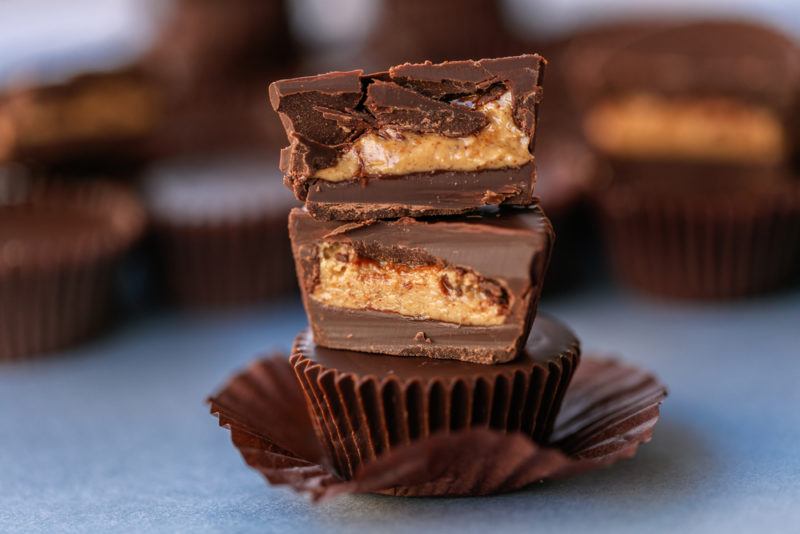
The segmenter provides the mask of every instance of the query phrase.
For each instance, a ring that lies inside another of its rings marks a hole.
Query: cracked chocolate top
[[[281,167],[287,183],[300,199],[304,199],[309,181],[317,171],[334,166],[357,139],[366,133],[390,129],[397,132],[430,133],[448,137],[467,137],[475,134],[487,126],[489,119],[475,107],[510,93],[512,99],[514,123],[530,140],[532,150],[537,108],[542,96],[541,83],[545,60],[537,55],[524,55],[507,58],[399,65],[384,72],[365,74],[361,70],[329,73],[316,76],[276,81],[269,86],[270,103],[281,117],[290,145],[281,152]]]

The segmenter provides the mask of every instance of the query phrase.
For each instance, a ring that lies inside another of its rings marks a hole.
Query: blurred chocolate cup
[[[800,181],[774,173],[742,169],[681,168],[673,164],[656,171],[650,164],[645,172],[653,179],[616,180],[597,194],[597,203],[612,265],[620,281],[629,286],[653,295],[690,299],[726,299],[758,294],[777,289],[789,283],[800,261]],[[672,180],[667,180],[659,173],[672,174]]]
[[[729,165],[779,167],[790,161],[798,146],[796,120],[800,90],[800,50],[792,39],[771,28],[748,22],[723,20],[631,24],[588,32],[575,38],[565,58],[569,87],[582,108],[584,131],[589,142],[609,160],[656,161],[660,160]]]
[[[382,4],[377,23],[368,42],[365,53],[377,65],[387,66],[404,62],[420,62],[429,60],[435,63],[449,60],[500,57],[523,52],[523,46],[514,39],[505,22],[501,3],[497,0],[442,0],[438,1],[416,0],[387,0]]]
[[[223,2],[212,0],[172,0],[162,15],[160,31],[152,48],[144,59],[145,66],[175,89],[190,89],[193,84],[211,82],[224,78],[247,76],[255,72],[263,72],[288,63],[295,57],[296,46],[290,32],[287,4],[286,0],[230,0]]]
[[[154,83],[139,68],[127,67],[122,69],[81,74],[60,83],[40,84],[33,82],[13,85],[0,96],[0,161],[16,161],[48,170],[73,171],[77,169],[95,171],[124,171],[144,163],[155,155],[151,141],[155,133],[161,126],[163,107],[162,95]]]
[[[148,206],[152,214],[159,255],[165,271],[166,283],[170,296],[182,306],[196,308],[233,307],[258,303],[296,291],[296,281],[287,230],[288,211],[297,203],[282,184],[280,174],[274,162],[253,157],[222,156],[217,158],[184,160],[167,162],[152,170],[144,182]]]
[[[91,182],[74,185],[32,182],[18,175],[13,177],[0,171],[0,300],[0,360],[24,358],[40,353],[62,349],[84,340],[99,331],[107,323],[113,302],[114,274],[122,257],[142,232],[145,220],[144,212],[135,196],[128,190],[114,184]]]
[[[555,132],[545,133],[536,148],[537,180],[535,194],[540,200],[540,204],[551,221],[556,234],[556,240],[543,289],[545,296],[575,288],[585,279],[590,262],[587,258],[587,250],[594,251],[597,236],[593,233],[589,218],[588,197],[596,176],[596,158],[580,138],[571,134]]]

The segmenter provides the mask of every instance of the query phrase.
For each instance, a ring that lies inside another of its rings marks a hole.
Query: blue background
[[[567,321],[584,340],[584,349],[615,352],[656,372],[671,388],[653,439],[635,458],[606,470],[567,480],[545,483],[517,493],[494,497],[450,499],[409,499],[373,496],[350,496],[316,506],[287,489],[268,487],[257,473],[247,468],[203,402],[204,398],[256,355],[272,349],[286,349],[306,320],[298,302],[291,300],[249,312],[185,317],[167,313],[135,320],[87,346],[57,357],[0,367],[0,531],[50,532],[349,531],[414,531],[437,527],[466,532],[517,530],[619,532],[683,532],[798,531],[800,521],[800,294],[794,293],[723,306],[653,303],[602,287],[580,295],[545,301],[541,308]]]

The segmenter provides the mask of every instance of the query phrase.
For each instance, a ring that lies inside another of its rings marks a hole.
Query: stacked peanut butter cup
[[[345,491],[376,491],[406,495],[484,494],[515,489],[545,477],[572,472],[581,458],[563,450],[537,448],[551,443],[555,433],[564,444],[577,429],[599,429],[614,418],[590,408],[614,405],[583,396],[566,429],[555,424],[580,359],[579,339],[565,326],[551,318],[535,315],[555,236],[533,193],[535,181],[534,142],[545,60],[536,54],[494,59],[399,65],[380,73],[341,72],[274,82],[269,89],[271,104],[280,116],[291,144],[280,153],[284,181],[306,205],[289,213],[289,230],[296,268],[310,327],[296,337],[287,372],[284,360],[264,360],[233,380],[211,403],[249,463],[272,480],[318,496]],[[609,440],[597,434],[574,441],[595,451],[585,458],[606,462],[628,454],[648,438],[665,390],[651,377],[635,382],[636,397],[623,398],[625,437],[603,449],[594,447]],[[608,372],[610,387],[631,370],[614,373],[615,362],[591,363],[590,382]],[[306,408],[298,414],[291,397]]]

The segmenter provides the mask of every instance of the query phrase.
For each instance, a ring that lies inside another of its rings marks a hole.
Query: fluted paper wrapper
[[[156,226],[170,291],[180,305],[190,308],[236,307],[260,302],[296,290],[296,280],[286,228],[285,210],[276,215],[272,214],[233,221],[202,221],[192,224],[159,220]]]
[[[216,395],[210,398],[211,412],[219,417],[219,424],[230,429],[233,443],[248,464],[263,474],[271,484],[286,485],[317,500],[347,493],[379,493],[407,496],[451,496],[484,495],[513,491],[542,480],[563,477],[606,466],[634,455],[639,445],[650,440],[659,415],[659,407],[666,395],[666,388],[649,373],[612,359],[584,357],[567,392],[550,438],[545,445],[538,444],[523,432],[505,432],[485,427],[436,432],[396,446],[359,467],[351,478],[335,475],[334,462],[318,439],[306,409],[303,393],[285,356],[273,356],[259,361],[233,379]]]
[[[12,206],[21,201],[21,205],[52,210],[56,215],[61,210],[79,211],[98,216],[108,222],[107,227],[99,223],[96,231],[47,246],[26,247],[17,255],[12,254],[14,247],[8,246],[6,255],[0,254],[0,361],[19,359],[68,347],[91,336],[103,327],[108,320],[112,302],[115,269],[124,254],[143,230],[145,218],[143,208],[127,189],[108,183],[95,182],[77,185],[37,184],[18,198],[4,199],[13,209],[27,209]],[[0,211],[3,207],[4,198],[0,198]]]
[[[692,299],[727,299],[757,294],[776,289],[785,284],[797,273],[800,260],[800,184],[786,184],[771,191],[752,194],[742,193],[659,195],[623,188],[612,188],[598,198],[611,260],[617,276],[623,283],[648,293],[668,297]]]
[[[336,472],[344,478],[352,478],[359,467],[396,448],[441,432],[449,433],[464,429],[491,428],[507,432],[518,432],[540,442],[551,434],[555,418],[579,359],[579,348],[572,347],[559,354],[554,354],[550,362],[534,362],[512,371],[501,365],[487,367],[487,376],[475,377],[401,380],[370,375],[359,377],[320,365],[300,352],[291,357],[290,361],[313,412],[312,418],[319,439],[326,449]]]

